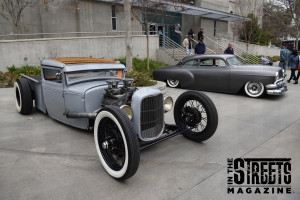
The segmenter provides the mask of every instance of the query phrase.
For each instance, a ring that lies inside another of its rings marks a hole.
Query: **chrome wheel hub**
[[[179,81],[177,80],[168,80],[170,86],[176,87],[178,85]]]
[[[109,144],[107,143],[109,142],[105,141],[102,143],[102,148],[104,149],[108,149]]]
[[[261,87],[258,83],[250,83],[248,87],[248,91],[252,94],[254,94],[254,95],[259,93],[260,92],[262,88]]]

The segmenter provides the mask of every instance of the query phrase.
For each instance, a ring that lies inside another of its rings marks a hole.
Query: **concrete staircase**
[[[164,35],[160,35],[160,47],[157,51],[157,60],[171,65],[175,64],[187,55],[184,48],[180,45],[175,42],[171,39]],[[204,42],[206,45],[206,53],[204,54],[224,54],[224,51],[227,47],[228,41],[224,39],[220,43],[219,39],[217,42],[207,37],[205,37]],[[261,64],[261,60],[256,57],[256,56],[251,54],[237,45],[233,44],[235,52],[235,54],[242,62],[250,64]],[[193,39],[193,43],[197,44],[197,41]],[[194,48],[192,51],[192,56],[194,53]]]

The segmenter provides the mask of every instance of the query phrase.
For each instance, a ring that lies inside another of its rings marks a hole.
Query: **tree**
[[[244,22],[242,27],[243,27],[241,31],[241,39],[245,41],[246,41],[247,44],[252,43],[259,43],[263,45],[268,45],[271,39],[270,34],[268,31],[264,31],[260,26],[258,22],[258,18],[252,13],[250,14],[248,14],[248,18],[252,19],[251,20]],[[247,49],[248,51],[248,48]]]
[[[172,7],[172,9],[178,10],[179,8],[176,4],[181,1],[179,0],[171,0],[167,2],[166,1],[158,0],[135,0],[133,4],[133,5],[138,7],[142,9],[134,9],[133,6],[131,10],[133,16],[141,25],[145,31],[146,35],[147,45],[147,68],[149,71],[149,32],[151,24],[156,20],[158,16],[164,16],[165,12],[167,12],[168,8]],[[180,9],[185,9],[182,7],[180,7]]]
[[[291,26],[292,20],[291,16],[287,13],[286,12],[286,8],[283,6],[278,4],[278,2],[270,1],[269,2],[265,2],[263,8],[263,21],[262,26],[263,30],[268,31],[270,35],[271,39],[271,43],[277,45],[275,46],[280,46],[281,44],[281,38],[286,38],[289,36],[290,32],[290,28]]]
[[[281,0],[284,4],[286,7],[286,13],[291,17],[293,21],[293,25],[291,26],[290,31],[291,36],[296,38],[296,49],[298,49],[299,34],[300,24],[299,20],[300,16],[300,0]]]
[[[261,20],[260,16],[262,16],[263,8],[263,0],[236,0],[235,2],[234,11],[235,9],[235,14],[246,17],[250,17],[250,21],[242,22],[234,22],[231,26],[233,30],[234,35],[238,35],[243,39],[244,39],[246,43],[246,46],[247,52],[250,42],[253,42],[253,38],[257,38],[258,31],[257,28],[261,26],[259,25]]]
[[[32,0],[0,0],[0,15],[12,23],[13,23],[14,27],[14,33],[18,34],[20,30],[20,23],[21,15],[25,8],[32,3]]]
[[[124,3],[124,8],[125,22],[126,26],[125,30],[126,36],[125,34],[126,42],[126,68],[128,72],[132,70],[132,56],[133,58],[132,49],[132,42],[131,25],[131,14],[132,0],[125,0]]]

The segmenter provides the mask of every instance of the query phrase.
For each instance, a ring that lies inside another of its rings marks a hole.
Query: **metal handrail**
[[[216,52],[206,46],[206,50],[212,52],[212,54],[218,54]],[[192,38],[191,40],[197,44],[199,42],[197,41],[196,40]]]
[[[172,58],[176,60],[180,60],[182,58],[186,56],[186,52],[184,47],[174,41],[168,37],[162,34],[160,36],[160,49],[164,50],[168,55],[172,56]],[[211,49],[207,47],[206,46],[207,51],[213,54],[216,54],[216,52]],[[197,43],[198,42],[194,39],[191,40],[195,43]],[[194,54],[194,51],[192,51],[192,54]]]
[[[233,43],[235,49],[234,54],[244,62],[244,63],[259,64],[261,63],[261,60],[256,57],[254,57],[256,56],[249,53],[249,52],[243,49],[237,45]],[[219,39],[218,42],[217,42],[206,36],[205,35],[205,39],[208,40],[213,43],[216,47],[216,49],[221,49],[223,52],[227,47],[227,45],[229,42],[225,45],[224,43],[219,43]],[[243,56],[246,55],[246,58]]]
[[[78,37],[97,36],[121,36],[125,35],[125,31],[108,31],[104,32],[72,32],[52,33],[41,33],[21,34],[14,34],[0,35],[0,40],[16,40],[31,39],[50,38],[54,38],[74,37]],[[145,31],[132,31],[132,35],[145,35]],[[158,33],[155,31],[149,31],[149,34],[151,35],[155,35]]]
[[[227,44],[230,43],[232,43],[234,46],[235,51],[235,55],[236,55],[243,60],[245,60],[244,62],[246,63],[250,61],[251,64],[255,63],[260,64],[262,63],[261,59],[257,58],[255,55],[251,54],[246,50],[241,47],[235,43],[226,39],[222,38],[218,38],[218,45],[220,40],[222,43],[221,43],[223,46],[224,44],[226,49],[226,45]],[[225,45],[223,42],[225,41],[227,43]],[[245,55],[246,57],[246,58],[244,57]]]
[[[185,57],[186,53],[184,47],[183,47],[168,37],[162,34],[159,35],[160,39],[160,49],[165,50],[163,51],[174,58],[172,59],[179,60],[184,57]]]

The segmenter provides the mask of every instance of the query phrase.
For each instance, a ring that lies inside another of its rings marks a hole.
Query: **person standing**
[[[175,28],[175,42],[178,44],[180,44],[181,36],[182,34],[181,29],[181,25],[179,24],[177,24]]]
[[[199,43],[196,44],[195,49],[195,54],[205,54],[206,50],[206,47],[203,41],[204,40],[199,40]]]
[[[298,70],[298,73],[297,78],[295,74],[295,73],[298,69],[299,62],[299,58],[297,50],[293,50],[291,56],[290,56],[288,61],[288,65],[291,69],[291,75],[288,81],[287,79],[287,81],[289,84],[292,79],[295,80],[294,84],[298,84],[299,72]]]
[[[224,54],[230,54],[234,55],[234,50],[232,46],[232,43],[230,43],[229,42],[228,47],[229,48],[225,49]]]
[[[184,39],[183,44],[182,44],[186,51],[186,56],[191,56],[192,46],[192,39],[191,41],[192,36],[190,35],[188,35],[188,37]]]
[[[293,84],[298,84],[298,82],[300,75],[300,69],[299,63],[297,68],[298,68],[298,71],[295,83]],[[300,64],[300,56],[298,56],[299,58],[299,62]],[[296,71],[297,71],[297,70],[296,69]]]
[[[287,49],[285,45],[282,45],[282,50],[280,52],[280,60],[279,67],[281,67],[284,71],[284,77],[286,77],[287,73],[286,75],[286,70],[290,55],[290,51]]]
[[[193,49],[195,46],[193,41],[194,37],[196,34],[194,34],[194,32],[192,28],[191,28],[188,33],[188,35],[191,35],[192,37],[192,45]]]
[[[204,39],[204,35],[205,37],[204,33],[204,29],[202,28],[200,28],[200,31],[198,33],[198,41],[201,40],[203,41]]]
[[[191,28],[188,33],[188,35],[191,35],[192,36],[192,40],[193,39],[195,35],[193,29]]]

